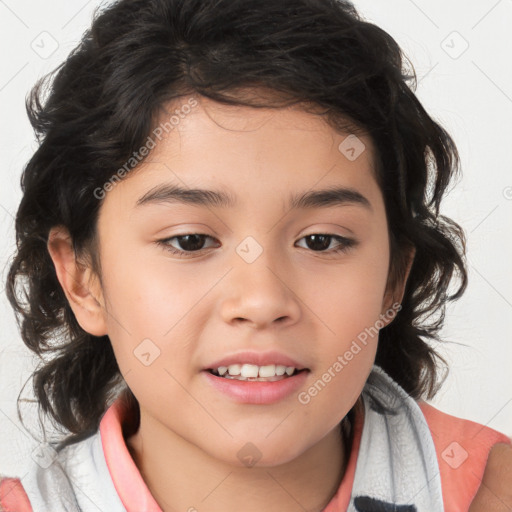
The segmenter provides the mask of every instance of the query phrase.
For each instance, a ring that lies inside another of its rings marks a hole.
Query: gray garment
[[[22,480],[22,484],[26,492],[34,512],[126,512],[116,490],[106,463],[99,430],[94,435],[84,440],[66,447],[61,450],[51,465],[45,469],[34,462],[30,471]]]
[[[433,439],[423,414],[417,403],[379,367],[374,366],[362,392],[365,411],[365,416],[351,499],[347,512],[395,511],[408,512],[444,512],[440,475]],[[45,469],[34,462],[28,474],[21,479],[34,512],[127,512],[116,491],[105,460],[99,429],[93,436],[62,449],[50,466]]]
[[[347,512],[370,512],[376,510],[394,512],[444,512],[440,474],[435,447],[427,422],[418,404],[395,382],[379,367],[375,365],[362,392],[365,409],[365,417],[351,498]]]

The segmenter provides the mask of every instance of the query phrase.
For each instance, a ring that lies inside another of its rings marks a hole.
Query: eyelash
[[[316,235],[328,237],[339,242],[339,245],[333,249],[320,251],[309,250],[315,253],[324,254],[335,254],[347,252],[358,244],[356,240],[336,235],[325,233],[312,233],[301,238],[300,240]],[[161,246],[165,250],[175,255],[186,258],[193,254],[200,253],[203,251],[209,249],[201,249],[194,251],[185,251],[179,250],[169,245],[169,242],[174,239],[193,235],[202,236],[213,239],[211,236],[199,233],[186,233],[183,234],[156,241],[157,245]]]

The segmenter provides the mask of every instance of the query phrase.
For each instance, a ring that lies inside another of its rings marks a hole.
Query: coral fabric
[[[9,512],[32,512],[32,508],[30,504],[27,496],[18,478],[2,478],[0,481],[0,511]]]
[[[418,403],[428,423],[434,442],[441,476],[444,506],[446,511],[453,512],[467,512],[477,492],[481,482],[489,453],[493,445],[499,443],[511,443],[510,439],[500,432],[480,424],[444,413],[424,402]]]
[[[138,469],[129,452],[122,433],[122,426],[123,420],[129,412],[122,401],[116,400],[104,415],[100,423],[100,431],[106,462],[117,492],[127,512],[163,512],[151,494]]]

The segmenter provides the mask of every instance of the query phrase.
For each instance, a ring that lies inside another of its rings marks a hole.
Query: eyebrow
[[[188,189],[177,185],[167,184],[162,184],[151,189],[137,200],[136,207],[144,205],[159,203],[178,203],[209,207],[233,208],[237,203],[236,196],[222,190],[213,190],[194,188]],[[289,209],[323,208],[346,205],[360,205],[372,211],[371,202],[355,189],[343,187],[332,187],[327,189],[308,191],[301,194],[294,194],[289,197]]]

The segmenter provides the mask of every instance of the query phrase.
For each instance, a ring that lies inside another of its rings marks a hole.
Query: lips
[[[267,405],[280,402],[299,390],[305,383],[310,370],[299,360],[277,351],[241,351],[226,356],[213,362],[204,368],[202,373],[209,386],[235,402],[242,404]],[[272,376],[261,376],[262,371],[267,375],[273,372]]]
[[[307,370],[303,370],[290,376],[283,376],[266,379],[254,379],[240,380],[217,376],[208,371],[201,372],[206,384],[219,393],[235,403],[257,405],[270,405],[290,398],[306,385],[309,372]]]

